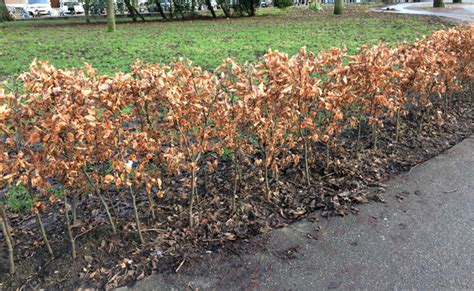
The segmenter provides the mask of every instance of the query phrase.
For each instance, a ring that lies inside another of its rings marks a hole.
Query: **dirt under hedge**
[[[358,214],[357,204],[372,200],[381,201],[383,197],[377,194],[369,194],[368,188],[383,189],[385,181],[444,151],[473,133],[472,96],[472,91],[463,98],[463,102],[454,101],[453,108],[443,120],[435,119],[434,115],[429,117],[420,132],[413,116],[409,115],[402,123],[399,143],[393,143],[395,130],[390,123],[381,131],[377,149],[372,148],[369,128],[363,131],[362,149],[356,158],[353,150],[357,132],[347,130],[338,138],[337,146],[329,149],[330,160],[325,146],[312,148],[311,157],[312,187],[305,186],[303,167],[291,167],[284,170],[278,182],[273,181],[272,187],[275,191],[271,202],[266,200],[261,183],[256,177],[244,176],[238,202],[238,210],[234,213],[230,212],[232,189],[222,186],[232,183],[220,183],[231,178],[231,164],[221,163],[216,173],[199,178],[199,198],[195,206],[196,221],[194,229],[189,229],[186,213],[187,197],[183,195],[164,199],[157,210],[159,217],[153,222],[147,213],[140,213],[146,244],[140,245],[134,227],[131,202],[117,193],[108,193],[109,199],[114,201],[116,214],[119,218],[118,235],[112,235],[104,213],[96,210],[87,213],[86,209],[101,209],[98,200],[91,196],[79,204],[79,223],[75,227],[78,258],[72,260],[63,217],[59,215],[58,205],[50,208],[43,215],[43,220],[55,253],[55,258],[51,259],[43,243],[33,216],[12,215],[9,222],[16,231],[14,235],[17,272],[12,278],[8,273],[5,251],[0,258],[0,287],[6,289],[26,288],[67,289],[81,287],[109,288],[130,284],[154,272],[175,272],[185,257],[188,262],[196,262],[204,252],[218,249],[223,250],[220,254],[240,248],[246,239],[315,214],[327,217],[335,215]],[[170,184],[176,193],[188,193],[184,177]],[[86,207],[85,202],[97,203],[97,207]],[[0,249],[4,250],[5,239],[0,238]]]

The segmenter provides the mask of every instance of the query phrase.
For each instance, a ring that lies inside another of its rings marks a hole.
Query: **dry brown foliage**
[[[40,213],[50,204],[61,200],[68,226],[70,221],[68,208],[72,209],[72,225],[76,217],[74,201],[69,208],[68,197],[87,199],[87,189],[91,187],[100,199],[115,233],[115,220],[102,193],[111,190],[132,195],[137,229],[142,240],[136,197],[144,194],[151,214],[155,220],[155,205],[165,196],[185,194],[189,201],[189,225],[193,226],[193,204],[197,196],[196,188],[199,170],[216,171],[218,161],[230,160],[233,166],[232,211],[236,210],[236,200],[243,174],[255,175],[262,183],[266,199],[271,202],[281,169],[303,161],[307,185],[311,184],[310,157],[311,147],[317,144],[337,144],[338,133],[348,130],[360,131],[364,125],[371,130],[375,149],[378,131],[388,123],[396,124],[397,130],[394,140],[398,140],[399,119],[415,107],[421,129],[426,115],[437,115],[441,109],[447,119],[452,93],[465,91],[474,78],[474,24],[437,32],[412,44],[405,43],[393,48],[383,44],[361,49],[359,53],[352,56],[337,48],[316,55],[303,49],[291,58],[281,52],[269,51],[259,62],[242,65],[229,58],[214,72],[206,71],[187,62],[177,62],[167,65],[150,65],[134,64],[131,74],[119,73],[112,77],[98,76],[89,65],[79,70],[60,70],[46,63],[33,63],[30,70],[19,77],[22,89],[11,92],[0,91],[0,177],[2,186],[23,185],[32,194],[34,213]],[[178,177],[187,179],[189,193],[176,193],[168,186]],[[63,195],[58,198],[51,189],[59,189]],[[69,227],[71,244],[74,240]]]

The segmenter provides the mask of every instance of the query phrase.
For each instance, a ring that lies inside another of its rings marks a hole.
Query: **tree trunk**
[[[178,3],[174,0],[173,1],[173,5],[175,8],[175,12],[181,14],[182,21],[183,19],[184,21],[185,17],[182,5],[179,3]],[[177,16],[176,17],[177,19]]]
[[[433,5],[434,8],[443,8],[445,7],[444,0],[434,0]]]
[[[135,0],[133,3],[129,0],[124,0],[124,2],[128,9],[133,22],[136,22],[137,20],[137,15],[143,21],[145,21],[145,18],[141,14],[136,7]]]
[[[89,16],[90,8],[90,0],[85,0],[84,5],[84,12],[86,20],[86,23],[90,23],[90,14]]]
[[[216,18],[216,15],[214,9],[212,5],[211,0],[207,0],[205,1],[208,8],[208,11],[209,9],[211,13],[213,18]]]
[[[161,17],[164,19],[166,19],[166,16],[160,2],[160,0],[156,0],[156,4]]]
[[[254,0],[249,0],[249,16],[255,16],[255,4]]]
[[[242,11],[244,11],[246,12],[248,16],[255,16],[255,4],[254,0],[241,0],[243,1],[239,1],[243,4],[242,7]]]
[[[334,14],[337,15],[341,15],[343,10],[343,2],[344,4],[343,0],[335,0],[334,5]]]
[[[12,16],[9,12],[6,6],[5,1],[6,0],[0,0],[0,22],[7,21],[12,21],[14,20]]]
[[[221,3],[221,8],[226,18],[229,18],[230,16],[230,14],[227,8],[228,7],[226,7],[222,4]]]
[[[114,32],[116,29],[115,13],[114,8],[114,1],[112,0],[106,0],[107,19],[107,22],[108,32]]]
[[[124,0],[124,4],[125,4],[129,12],[130,17],[132,18],[133,22],[137,22],[137,16],[135,12],[135,10],[133,6],[130,1],[131,0]]]
[[[172,6],[170,1],[170,3],[169,11],[170,15],[170,19],[173,19],[174,15],[173,17],[173,12],[174,4]],[[173,1],[172,3],[174,3]]]

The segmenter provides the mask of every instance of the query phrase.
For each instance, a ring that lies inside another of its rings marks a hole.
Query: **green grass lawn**
[[[419,16],[390,15],[368,11],[366,6],[347,5],[344,16],[335,16],[331,14],[332,7],[327,6],[325,12],[319,13],[313,12],[306,8],[293,8],[283,11],[275,9],[262,9],[257,17],[251,18],[183,21],[169,22],[157,21],[145,23],[122,23],[118,25],[116,33],[107,33],[103,20],[94,20],[99,23],[88,25],[79,25],[84,20],[77,18],[62,20],[37,20],[0,24],[0,79],[6,79],[28,69],[33,59],[46,60],[58,67],[65,68],[82,66],[86,61],[99,69],[99,73],[108,74],[117,71],[128,71],[132,62],[138,58],[147,63],[166,63],[182,57],[191,59],[194,63],[209,69],[216,67],[225,57],[235,57],[241,62],[254,60],[270,48],[293,54],[301,47],[305,46],[312,51],[324,50],[333,46],[345,46],[351,51],[364,44],[374,44],[380,41],[394,43],[404,40],[411,41],[441,27],[441,22],[432,18]]]

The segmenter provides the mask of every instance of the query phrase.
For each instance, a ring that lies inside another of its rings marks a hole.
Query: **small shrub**
[[[309,6],[309,9],[313,11],[318,12],[322,11],[322,8],[321,3],[313,2],[315,3],[311,3]]]
[[[17,213],[26,213],[32,209],[32,201],[25,187],[21,185],[15,185],[10,188],[7,195],[6,200],[6,204],[11,211]]]
[[[274,3],[275,7],[280,8],[284,8],[289,7],[293,5],[293,0],[276,0]]]

